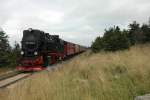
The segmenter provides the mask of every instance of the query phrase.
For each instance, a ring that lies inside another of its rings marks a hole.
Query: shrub
[[[118,27],[110,28],[110,29],[105,31],[103,39],[104,44],[103,48],[104,46],[104,50],[109,51],[114,51],[128,49],[129,47],[129,41],[125,34],[124,35],[122,31],[119,30],[121,29],[117,26]]]
[[[129,42],[129,40],[124,32],[125,31],[120,31],[120,29],[117,25],[117,27],[110,28],[109,30],[105,30],[104,36],[102,37],[97,37],[95,41],[93,42],[91,47],[94,52],[98,52],[102,50],[109,51],[114,51],[128,49],[130,45]]]
[[[93,42],[91,47],[92,49],[93,50],[91,51],[98,52],[103,49],[103,38],[99,37],[97,37],[94,42]]]

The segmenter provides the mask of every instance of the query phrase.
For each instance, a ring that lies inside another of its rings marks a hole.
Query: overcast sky
[[[118,25],[122,28],[127,28],[127,25],[131,22],[135,20],[136,20],[141,23],[146,23],[150,15],[150,0],[0,0],[0,27],[2,27],[5,32],[9,35],[9,40],[13,45],[14,41],[16,41],[20,42],[22,37],[22,32],[24,29],[33,28],[40,29],[51,34],[56,34],[60,35],[60,37],[66,40],[84,45],[89,46],[94,39],[98,36],[103,34],[105,28],[109,28],[109,27],[114,25]]]

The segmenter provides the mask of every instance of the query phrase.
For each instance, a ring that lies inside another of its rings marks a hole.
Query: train
[[[23,31],[23,35],[21,43],[21,49],[20,56],[18,61],[18,65],[16,69],[19,71],[38,71],[46,69],[48,66],[56,63],[61,60],[63,60],[68,57],[84,52],[87,48],[84,46],[83,46],[73,43],[66,41],[60,38],[59,39],[59,35],[51,35],[48,33],[46,33],[43,31],[36,29],[29,28],[29,29]]]

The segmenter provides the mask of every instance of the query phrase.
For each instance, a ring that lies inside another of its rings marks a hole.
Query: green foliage
[[[137,35],[140,31],[140,27],[138,23],[135,21],[133,23],[129,24],[129,30],[128,37],[132,46],[133,45],[137,42],[136,41],[138,36]]]
[[[18,43],[15,43],[14,48],[10,48],[12,47],[10,46],[8,41],[8,37],[5,32],[1,31],[0,32],[0,67],[15,67],[16,65],[16,59],[19,57],[16,55],[19,55],[20,49],[20,47]]]
[[[5,66],[9,63],[8,58],[8,56],[10,51],[10,47],[8,41],[8,37],[5,32],[1,31],[0,32],[0,57],[1,55],[0,60],[0,67]]]
[[[95,41],[94,43],[93,41],[92,47],[91,45],[92,51],[97,52],[102,49],[103,49],[103,38],[99,37],[97,37]]]
[[[145,43],[150,42],[150,29],[149,25],[145,24],[144,23],[141,27],[140,24],[138,24],[135,20],[133,23],[129,25],[129,30],[128,37],[130,41],[130,42],[132,45],[137,44],[141,44]]]
[[[141,31],[142,31],[144,37],[143,40],[144,43],[149,42],[150,42],[150,29],[149,25],[145,24],[144,23],[141,27]]]
[[[105,32],[103,38],[104,45],[103,46],[105,51],[114,51],[128,49],[129,47],[129,42],[125,34],[124,35],[122,31],[119,30],[121,29],[117,26],[118,27],[110,28],[109,30],[105,30]]]
[[[119,27],[118,26],[116,27],[110,28],[109,30],[105,30],[104,36],[102,37],[100,37],[96,38],[95,43],[94,41],[91,47],[94,52],[99,52],[100,50],[111,51],[115,51],[119,50],[128,49],[129,47],[129,41],[124,31],[121,31]]]
[[[102,50],[109,51],[114,51],[127,49],[131,46],[136,44],[140,44],[149,43],[150,41],[150,19],[148,24],[145,24],[141,25],[135,21],[132,22],[134,23],[129,24],[129,29],[121,31],[119,27],[118,26],[116,27],[112,27],[107,30],[106,29],[103,37],[97,37],[95,41],[93,42],[91,47],[93,51],[94,52],[98,52]]]
[[[19,59],[21,49],[19,44],[16,42],[15,41],[14,48],[12,48],[10,55],[9,53],[10,58],[9,56],[9,63],[10,61],[9,66],[12,67],[16,67],[17,66],[17,62]]]

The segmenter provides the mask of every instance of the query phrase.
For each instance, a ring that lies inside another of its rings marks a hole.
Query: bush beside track
[[[150,43],[150,23],[148,24],[143,24],[141,25],[135,21],[133,23],[129,24],[129,29],[124,29],[122,31],[119,27],[119,26],[110,27],[109,29],[105,29],[104,35],[101,38],[100,36],[96,38],[94,42],[93,42],[91,47],[93,52],[108,51],[115,51],[128,49],[132,46],[134,45],[141,44]]]
[[[0,81],[8,78],[19,74],[22,73],[15,70],[13,70],[11,71],[5,72],[7,73],[0,74]]]

